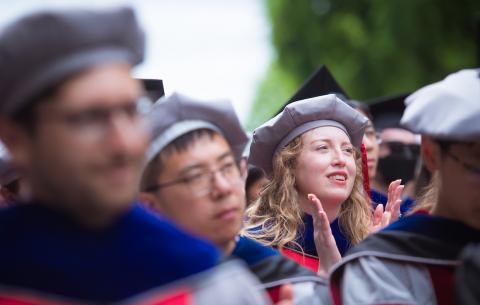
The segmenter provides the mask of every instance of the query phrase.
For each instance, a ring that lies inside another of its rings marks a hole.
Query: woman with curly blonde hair
[[[278,248],[286,255],[303,265],[324,275],[333,264],[341,259],[330,229],[330,223],[338,219],[341,228],[351,244],[356,244],[367,236],[372,230],[373,213],[369,199],[363,188],[362,161],[360,150],[362,139],[368,119],[332,94],[291,103],[277,116],[255,130],[251,147],[249,162],[263,169],[270,178],[260,197],[247,211],[247,224],[244,231],[245,235],[266,245]]]

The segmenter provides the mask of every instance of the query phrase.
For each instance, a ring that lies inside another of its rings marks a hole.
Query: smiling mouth
[[[347,180],[347,176],[343,174],[334,174],[329,176],[328,175],[329,180],[336,184],[342,184],[346,183]]]
[[[237,216],[238,209],[236,208],[232,208],[223,211],[217,214],[215,218],[225,220],[231,220],[236,218]]]

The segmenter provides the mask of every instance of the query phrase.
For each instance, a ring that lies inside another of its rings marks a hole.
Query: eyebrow
[[[207,166],[203,163],[197,163],[188,166],[181,170],[179,173],[180,176],[184,175],[190,171],[194,170],[201,169],[205,168]],[[233,157],[233,152],[229,150],[225,152],[218,157],[216,159],[217,162],[221,162],[222,161],[229,157]]]
[[[311,145],[315,144],[315,142],[327,142],[331,144],[332,142],[332,140],[324,138],[320,139],[317,139],[310,142],[310,146]],[[353,145],[350,141],[345,141],[341,143],[341,145],[345,145],[346,144],[354,146]]]

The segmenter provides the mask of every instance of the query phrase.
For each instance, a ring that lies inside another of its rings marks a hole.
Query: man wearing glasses
[[[294,304],[321,304],[319,290],[326,287],[315,274],[277,253],[279,252],[238,235],[243,223],[246,200],[244,185],[245,167],[241,160],[243,151],[248,139],[239,121],[231,104],[227,101],[199,101],[177,93],[158,101],[149,115],[153,136],[147,155],[147,163],[142,177],[140,198],[145,204],[174,221],[191,233],[206,238],[220,248],[226,257],[235,257],[244,261],[267,289],[273,301],[284,300],[286,288],[281,288],[283,284],[293,284]]]
[[[61,297],[63,303],[70,299],[103,303],[120,301],[191,275],[202,274],[203,293],[191,295],[195,291],[195,279],[168,296],[181,300],[196,300],[196,304],[212,304],[214,297],[217,304],[251,304],[252,299],[261,304],[262,299],[253,294],[248,274],[241,269],[217,267],[206,274],[218,261],[219,253],[212,245],[187,235],[165,220],[160,219],[133,202],[137,192],[149,136],[139,106],[142,93],[141,84],[130,76],[132,67],[143,60],[144,36],[131,9],[123,8],[107,11],[46,11],[24,17],[6,27],[0,35],[0,135],[12,155],[12,162],[21,169],[31,189],[31,197],[26,204],[0,211],[0,303],[31,303],[33,295],[40,302],[55,295]],[[237,290],[222,279],[222,269],[239,286]],[[160,303],[166,292],[159,292],[158,298],[150,292],[149,301]],[[229,290],[229,298],[222,297],[222,290]]]

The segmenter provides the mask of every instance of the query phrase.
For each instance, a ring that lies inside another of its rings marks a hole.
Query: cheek
[[[460,169],[452,167],[448,169],[444,169],[443,173],[448,173],[443,179],[443,185],[446,185],[448,187],[443,188],[443,192],[448,195],[448,200],[455,203],[457,205],[464,203],[472,204],[472,202],[477,202],[475,203],[480,209],[480,175],[474,175],[470,173],[466,173]]]
[[[378,157],[381,158],[388,156],[390,153],[390,152],[389,148],[384,145],[383,146],[382,144],[378,146]]]
[[[357,173],[357,169],[356,162],[354,158],[347,160],[346,165],[346,170],[348,173],[349,177],[352,177],[352,179],[349,179],[347,184],[350,191],[354,188],[353,187],[356,177]]]
[[[324,158],[318,157],[309,158],[308,161],[304,160],[299,160],[297,167],[294,173],[296,182],[297,189],[302,193],[307,193],[312,192],[318,188],[320,184],[321,178],[326,172],[329,166],[329,162]]]
[[[374,144],[372,149],[369,153],[367,152],[369,158],[373,158],[373,159],[377,160],[379,155],[379,146],[378,144]]]

